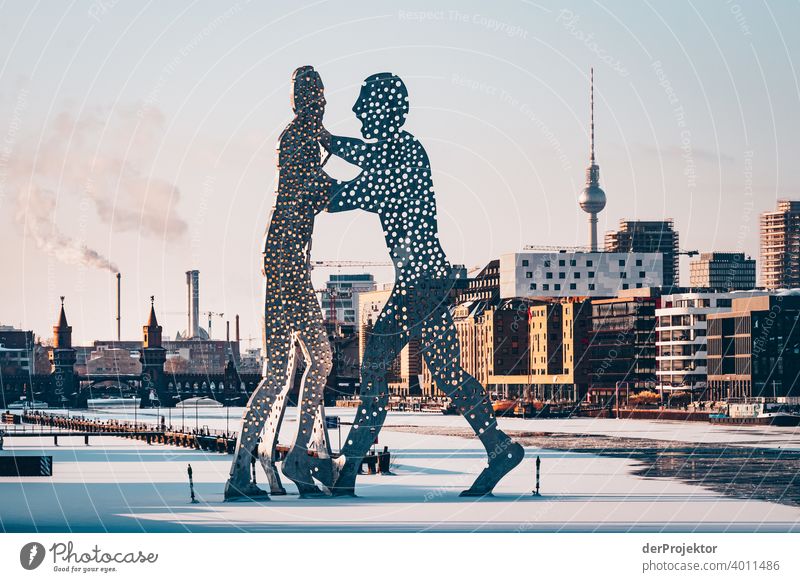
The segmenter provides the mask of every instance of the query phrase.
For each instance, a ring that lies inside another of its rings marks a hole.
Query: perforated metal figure
[[[272,494],[285,494],[275,463],[275,449],[285,410],[287,394],[292,385],[299,351],[306,362],[298,405],[299,420],[297,437],[282,464],[282,472],[296,484],[301,495],[321,494],[313,479],[330,487],[332,480],[329,441],[324,421],[323,392],[332,364],[332,354],[310,276],[309,255],[315,215],[326,206],[332,181],[322,170],[320,136],[327,137],[321,126],[325,106],[324,89],[320,76],[311,66],[297,68],[293,76],[292,106],[296,116],[281,135],[278,150],[279,179],[275,205],[272,211],[264,248],[265,301],[264,326],[265,359],[261,382],[252,395],[245,410],[230,476],[225,489],[225,499],[267,497],[266,493],[251,482],[248,468],[256,450],[266,473]],[[308,455],[309,449],[316,449],[317,457]]]
[[[438,239],[437,216],[429,159],[421,143],[402,128],[409,110],[407,89],[401,79],[390,73],[381,73],[366,78],[353,111],[362,123],[361,133],[369,142],[338,136],[330,137],[330,153],[361,167],[362,173],[351,181],[333,186],[328,211],[333,212],[360,209],[378,214],[396,273],[395,286],[368,339],[361,367],[361,404],[337,464],[333,493],[337,495],[353,495],[359,465],[384,422],[389,394],[387,373],[394,359],[411,338],[420,338],[422,354],[439,389],[449,396],[459,412],[465,417],[487,450],[490,463],[463,496],[489,495],[501,478],[521,462],[525,450],[499,429],[487,394],[478,381],[461,368],[458,336],[448,308],[448,296],[454,282],[453,272]]]

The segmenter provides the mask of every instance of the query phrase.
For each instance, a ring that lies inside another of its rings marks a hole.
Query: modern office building
[[[788,293],[734,299],[729,312],[708,315],[708,378],[710,398],[718,401],[736,398],[765,397],[800,397],[800,295]]]
[[[661,253],[622,252],[618,253],[594,252],[574,252],[564,250],[551,252],[525,252],[505,254],[500,257],[500,297],[506,299],[528,297],[614,297],[622,290],[659,287],[663,284],[662,272],[664,264]]]
[[[688,392],[693,400],[706,400],[708,384],[707,351],[707,319],[710,315],[730,311],[733,299],[737,298],[767,295],[764,291],[736,292],[699,291],[673,294],[662,296],[660,308],[656,310],[656,353],[658,388],[665,400],[672,394],[679,392]]]
[[[528,308],[532,303],[524,298],[492,302],[481,300],[462,302],[454,307],[453,316],[461,348],[461,367],[474,377],[490,392],[501,398],[519,395],[530,386],[529,359]],[[443,395],[434,384],[427,366],[423,365],[423,394],[437,396]]]
[[[786,200],[779,200],[775,211],[765,212],[761,214],[761,285],[768,289],[779,289],[800,287],[800,201]]]
[[[590,369],[587,351],[589,343],[592,308],[589,301],[553,300],[529,307],[530,377],[533,397],[544,402],[580,402],[587,395]]]
[[[467,278],[464,285],[457,288],[454,300],[454,304],[480,300],[496,303],[500,297],[499,291],[500,287],[500,260],[494,259],[481,269],[475,277]]]
[[[605,236],[605,251],[616,253],[661,253],[663,257],[663,286],[667,288],[679,286],[679,237],[672,220],[656,221],[626,220],[622,219],[618,231],[607,232]]]
[[[630,394],[643,389],[655,390],[657,381],[656,370],[656,344],[655,339],[656,317],[655,312],[660,306],[660,297],[652,296],[649,291],[644,291],[639,295],[632,294],[610,299],[593,300],[589,346],[590,382],[588,401],[595,403],[607,403],[614,397],[618,389]]]
[[[364,273],[360,274],[331,274],[321,295],[321,300],[324,319],[329,322],[334,320],[341,325],[356,326],[360,320],[359,315],[359,293],[373,291],[377,288],[373,275]]]
[[[17,329],[11,326],[0,325],[0,380],[4,375],[29,374],[34,372],[34,354],[35,348],[34,339],[34,333],[30,331]]]
[[[690,287],[695,288],[701,288],[731,290],[745,290],[754,289],[756,285],[756,262],[742,253],[712,252],[700,254],[699,258],[690,261]]]

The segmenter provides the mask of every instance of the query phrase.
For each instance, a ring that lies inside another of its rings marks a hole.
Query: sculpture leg
[[[379,316],[367,341],[361,369],[360,405],[355,416],[354,423],[342,448],[341,455],[336,461],[334,470],[336,474],[332,493],[337,496],[354,496],[355,481],[363,458],[377,437],[383,424],[387,412],[386,407],[389,398],[388,373],[396,357],[409,340],[408,329],[401,323],[402,303],[401,298],[393,293]]]
[[[332,367],[332,353],[324,328],[320,325],[298,334],[298,341],[307,364],[303,378],[298,409],[298,430],[296,438],[282,466],[282,472],[297,485],[301,497],[321,494],[313,479],[320,481],[327,487],[332,487],[332,469],[328,443],[324,433],[317,428],[319,414],[324,401],[324,389]],[[316,450],[311,450],[310,445],[316,444]],[[311,452],[318,456],[312,457]]]
[[[524,449],[497,427],[497,422],[486,391],[476,379],[461,368],[460,346],[456,330],[449,311],[443,308],[440,313],[430,316],[422,327],[422,354],[439,389],[450,397],[454,406],[466,419],[486,449],[488,457],[488,464],[469,489],[461,493],[462,496],[481,496],[490,495],[497,482],[521,462],[524,456]]]
[[[290,348],[286,377],[283,385],[277,388],[264,428],[261,441],[258,447],[258,456],[267,478],[271,495],[285,495],[286,492],[282,484],[276,464],[277,455],[276,448],[278,444],[281,428],[286,409],[288,393],[292,387],[294,381],[297,359],[296,350],[292,344]]]
[[[251,483],[250,467],[256,455],[259,438],[275,404],[280,405],[285,400],[284,395],[293,363],[290,357],[291,341],[286,333],[270,333],[268,337],[268,355],[261,382],[251,396],[243,414],[242,424],[234,455],[229,479],[225,487],[225,500],[268,497],[266,493]],[[271,486],[274,480],[270,480]]]

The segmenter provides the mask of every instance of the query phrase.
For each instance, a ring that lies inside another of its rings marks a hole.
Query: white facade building
[[[584,296],[589,297],[614,297],[622,290],[653,287],[660,287],[663,282],[663,255],[659,253],[623,253],[558,251],[550,252],[532,252],[507,253],[500,257],[500,298]]]
[[[716,313],[730,311],[732,298],[759,296],[768,294],[763,291],[738,291],[736,292],[701,292],[666,295],[662,297],[662,307],[656,310],[656,360],[658,387],[661,392],[678,391],[693,392],[695,398],[700,398],[707,387],[707,315]]]
[[[331,321],[331,307],[334,306],[336,322],[347,325],[359,325],[359,297],[361,293],[373,291],[377,288],[373,275],[364,273],[360,274],[331,274],[321,295],[321,303],[325,321]]]

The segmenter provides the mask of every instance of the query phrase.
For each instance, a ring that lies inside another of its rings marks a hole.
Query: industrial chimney
[[[235,317],[235,340],[237,344],[238,346],[240,342],[240,330],[239,321],[239,317],[238,313]]]
[[[116,275],[117,281],[117,315],[116,319],[117,329],[117,341],[120,342],[121,340],[121,273],[118,272]]]
[[[200,327],[199,320],[200,315],[199,304],[199,270],[186,271],[186,277],[188,297],[188,321],[187,332],[190,339],[200,337],[199,331]]]

